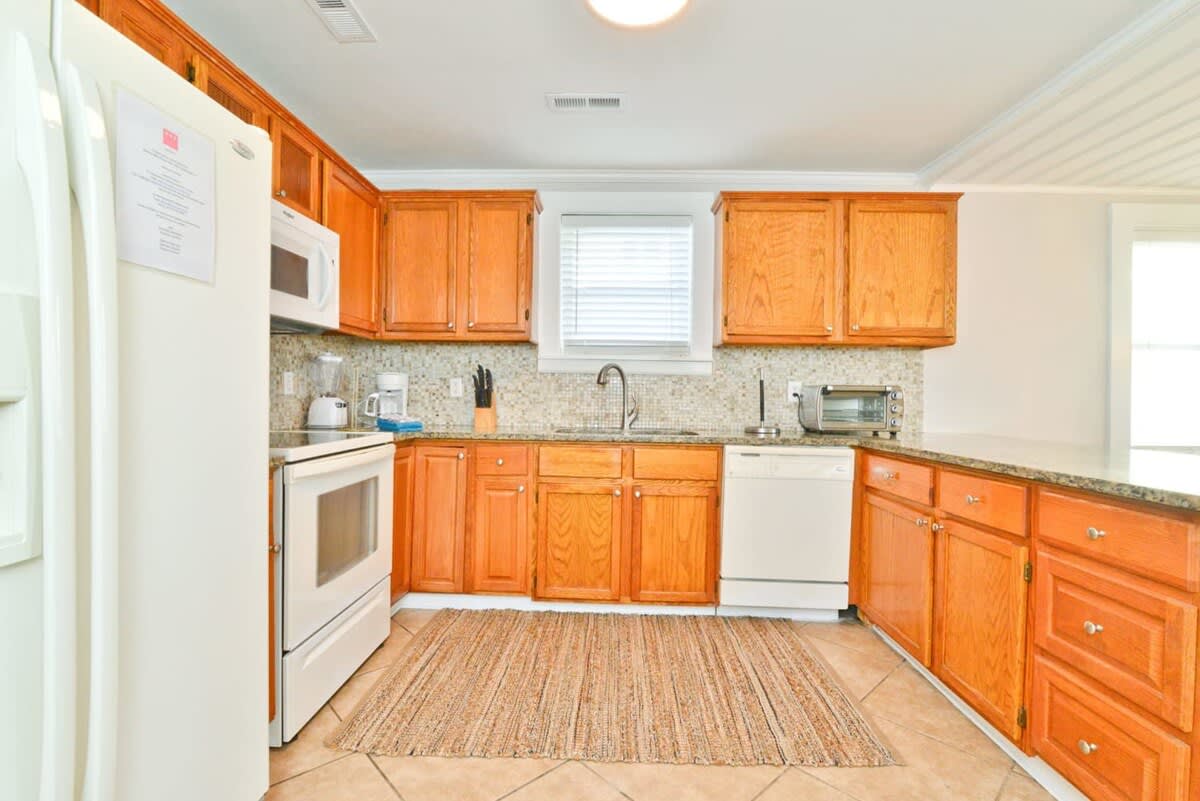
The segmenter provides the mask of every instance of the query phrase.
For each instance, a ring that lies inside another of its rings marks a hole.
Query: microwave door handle
[[[333,280],[332,259],[329,254],[323,243],[319,242],[317,244],[321,260],[322,280],[323,290],[317,304],[319,308],[323,309],[328,301],[333,289]]]

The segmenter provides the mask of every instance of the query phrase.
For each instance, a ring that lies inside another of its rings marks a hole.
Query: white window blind
[[[638,348],[685,352],[690,348],[692,327],[693,227],[691,217],[652,215],[562,215],[560,225],[560,302],[561,336],[564,349]]]

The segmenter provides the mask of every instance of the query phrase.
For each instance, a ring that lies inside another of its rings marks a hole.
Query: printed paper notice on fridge
[[[215,149],[212,141],[124,89],[117,89],[116,164],[115,188],[118,257],[122,260],[212,283],[214,276],[215,252],[214,172]]]

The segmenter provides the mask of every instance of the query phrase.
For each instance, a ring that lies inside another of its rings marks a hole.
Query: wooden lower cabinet
[[[412,545],[411,540],[413,503],[414,450],[412,446],[397,448],[394,463],[392,568],[390,585],[391,599],[393,603],[408,592],[411,586],[411,565]]]
[[[870,492],[863,493],[859,544],[862,569],[861,603],[868,617],[923,664],[930,667],[932,661],[932,625],[934,545],[928,514],[918,509],[904,505]]]
[[[621,483],[612,481],[577,481],[557,483],[541,483],[538,488],[537,565],[534,596],[541,599],[587,600],[619,600],[621,588],[621,543],[623,508]]]
[[[473,510],[467,589],[473,592],[528,594],[530,569],[529,553],[531,489],[526,477],[482,476],[475,479],[471,500]]]
[[[631,541],[630,599],[634,601],[664,603],[715,603],[717,561],[718,491],[716,486],[699,484],[646,484],[634,484]]]
[[[464,558],[467,493],[467,450],[466,446],[418,445],[414,448],[413,471],[411,590],[425,592],[462,592],[464,587]]]
[[[1025,570],[1029,554],[1028,546],[1007,537],[941,518],[937,519],[934,624],[934,673],[1005,735],[1018,744],[1023,738],[1026,637],[1027,582]]]

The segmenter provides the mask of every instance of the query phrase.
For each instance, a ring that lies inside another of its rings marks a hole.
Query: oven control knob
[[[889,395],[890,399],[897,400],[901,398],[901,393],[897,391],[892,391]]]
[[[900,420],[896,418],[892,418],[890,421],[890,425],[893,427],[897,427],[897,429],[900,425]]]
[[[894,414],[899,412],[901,407],[897,404],[892,404],[890,407],[890,411]]]

